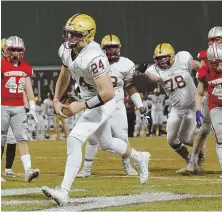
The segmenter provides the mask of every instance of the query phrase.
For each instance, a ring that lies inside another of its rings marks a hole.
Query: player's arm
[[[70,81],[71,73],[68,68],[63,65],[62,66],[58,79],[56,83],[54,99],[56,99],[56,97],[59,101],[66,90],[68,86]]]
[[[33,90],[32,85],[31,79],[30,77],[26,77],[25,80],[25,88],[26,96],[29,102],[30,110],[34,110],[35,112],[35,99]],[[23,97],[24,99],[24,94]]]
[[[131,99],[138,109],[143,110],[144,108],[142,101],[142,100],[139,93],[138,94],[137,88],[136,88],[132,78],[131,79],[125,80],[124,83],[124,90],[127,92]]]
[[[198,69],[202,67],[202,66],[201,62],[200,62],[196,60],[192,60],[192,69]]]
[[[202,100],[202,99],[204,95],[204,89],[205,91],[204,86],[204,82],[203,84],[200,80],[199,82],[196,90],[195,97],[195,104],[196,110],[201,110]]]
[[[151,73],[148,71],[147,72],[146,70],[145,75],[149,77],[148,78],[152,81],[157,83],[160,82],[160,77],[156,75]]]

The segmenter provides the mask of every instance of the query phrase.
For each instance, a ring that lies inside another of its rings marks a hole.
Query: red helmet
[[[15,36],[12,36],[8,38],[5,45],[5,49],[4,54],[5,52],[5,57],[10,61],[17,62],[22,60],[24,56],[25,47],[24,44],[23,40],[19,37]]]

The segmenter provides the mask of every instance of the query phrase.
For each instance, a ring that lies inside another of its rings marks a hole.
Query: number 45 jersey
[[[88,99],[92,97],[97,95],[99,91],[94,80],[98,78],[102,74],[106,73],[110,74],[110,67],[108,59],[98,43],[91,41],[87,46],[83,48],[79,54],[75,57],[75,55],[72,49],[68,49],[65,47],[67,43],[65,43],[61,45],[58,53],[63,63],[63,65],[69,69],[73,78],[75,79],[80,88],[80,94],[83,99]]]
[[[14,66],[5,58],[4,57],[1,61],[1,89],[2,93],[1,98],[1,105],[10,106],[24,106],[23,97],[23,92],[25,89],[25,78],[27,77],[31,77],[33,73],[33,70],[31,66],[27,63],[23,61],[22,60],[18,66]]]
[[[155,65],[150,66],[146,71],[147,74],[149,72],[159,77],[160,79],[160,84],[165,91],[168,96],[169,96],[169,100],[172,102],[172,106],[176,108],[181,110],[186,109],[190,107],[195,104],[194,103],[195,93],[196,87],[190,74],[192,70],[192,61],[193,59],[190,53],[185,51],[179,51],[175,56],[175,60],[172,66],[168,69],[164,70],[159,68]]]

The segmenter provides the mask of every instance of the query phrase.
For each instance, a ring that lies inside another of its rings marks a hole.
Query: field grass
[[[141,185],[138,178],[126,176],[122,169],[120,157],[110,153],[103,152],[99,150],[93,168],[91,177],[84,179],[76,179],[73,185],[70,195],[72,201],[63,209],[67,211],[82,210],[137,211],[202,211],[218,211],[222,210],[222,179],[219,178],[220,172],[220,166],[216,154],[214,137],[210,135],[207,140],[207,159],[204,166],[204,171],[202,175],[188,176],[180,176],[174,172],[185,165],[183,160],[170,148],[166,142],[166,137],[130,138],[131,145],[136,149],[142,151],[148,151],[151,153],[150,170],[150,178],[147,184]],[[14,172],[19,175],[15,178],[6,178],[6,182],[2,183],[2,190],[3,194],[1,199],[2,207],[2,211],[28,211],[52,209],[54,211],[59,210],[55,202],[46,198],[41,192],[41,187],[45,185],[52,187],[60,185],[63,177],[66,158],[66,141],[34,141],[30,143],[32,159],[32,167],[40,169],[40,177],[30,183],[24,183],[23,169],[17,152],[15,162],[13,168]],[[14,194],[5,196],[5,194],[10,191],[14,192],[15,189],[19,189],[25,193],[16,195]],[[3,168],[6,160],[4,156],[2,162]],[[35,191],[28,193],[31,188],[35,188]]]

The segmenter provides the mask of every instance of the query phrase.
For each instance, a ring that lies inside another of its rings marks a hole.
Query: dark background
[[[44,65],[60,65],[61,63],[57,53],[58,49],[62,42],[63,27],[69,17],[76,13],[84,13],[88,14],[94,18],[97,24],[96,41],[100,42],[103,36],[109,33],[116,34],[120,39],[122,43],[122,54],[137,63],[144,62],[152,62],[153,49],[161,42],[169,42],[174,46],[176,51],[183,50],[188,50],[195,58],[200,49],[207,49],[207,32],[214,26],[221,25],[222,21],[221,10],[222,6],[222,2],[204,2],[206,1],[192,2],[136,2],[88,2],[84,1],[80,2],[69,1],[55,2],[51,1],[47,2],[42,1],[38,2],[7,2],[3,1],[1,15],[2,37],[8,37],[13,35],[17,35],[24,39],[26,50],[25,59],[35,66]]]

